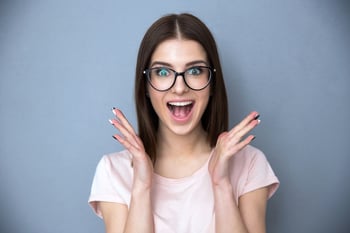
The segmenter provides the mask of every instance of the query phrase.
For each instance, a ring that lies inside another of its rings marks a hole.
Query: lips
[[[171,101],[167,103],[167,106],[170,111],[175,118],[178,119],[186,119],[190,114],[193,107],[194,103],[193,101]]]

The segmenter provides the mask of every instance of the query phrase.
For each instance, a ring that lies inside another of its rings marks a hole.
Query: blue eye
[[[168,69],[164,68],[160,68],[155,70],[156,75],[161,77],[165,77],[169,76],[170,72]]]
[[[193,76],[197,75],[200,75],[202,73],[202,69],[199,67],[193,67],[189,69],[188,68],[187,73],[190,75],[195,75]]]

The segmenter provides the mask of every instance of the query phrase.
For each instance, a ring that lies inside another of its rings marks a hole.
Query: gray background
[[[191,12],[200,17],[211,29],[217,40],[230,99],[231,127],[252,110],[258,110],[261,114],[262,124],[253,132],[258,136],[253,144],[263,150],[281,181],[281,187],[268,204],[268,228],[270,233],[316,232],[321,233],[344,233],[350,230],[349,146],[350,118],[349,100],[350,56],[350,4],[346,1],[328,0],[265,0],[239,1],[235,0],[111,1],[72,0],[40,1],[1,1],[0,12],[0,233],[70,233],[103,232],[103,223],[91,211],[87,201],[96,165],[103,154],[122,149],[110,136],[115,132],[107,120],[113,116],[110,110],[113,106],[121,108],[135,126],[136,121],[133,100],[133,80],[137,49],[143,34],[154,20],[169,12]]]

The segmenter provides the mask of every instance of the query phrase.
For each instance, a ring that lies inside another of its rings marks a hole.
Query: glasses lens
[[[197,67],[192,67],[185,71],[185,80],[187,84],[191,89],[198,90],[205,88],[209,83],[211,78],[211,71],[209,67],[199,66],[195,66]]]
[[[201,66],[196,66],[188,69],[182,73],[178,73],[170,68],[162,67],[157,67],[146,70],[147,77],[149,82],[153,88],[160,91],[164,91],[168,90],[175,84],[175,80],[177,76],[182,76],[185,80],[186,85],[191,89],[196,90],[200,90],[205,88],[209,84],[211,79],[212,73],[211,69],[209,67]]]
[[[157,68],[152,68],[148,70],[148,79],[150,83],[155,89],[163,91],[164,90],[170,89],[172,85],[175,77],[175,72],[165,67],[155,67]]]

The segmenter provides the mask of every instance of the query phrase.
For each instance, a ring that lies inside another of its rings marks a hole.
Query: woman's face
[[[159,118],[159,131],[163,133],[172,133],[178,135],[186,135],[198,130],[202,130],[201,118],[207,106],[210,95],[210,85],[199,91],[191,90],[186,84],[182,75],[177,76],[175,84],[168,90],[163,92],[156,90],[148,84],[147,88],[152,105]],[[197,66],[209,66],[207,56],[203,47],[197,42],[192,40],[174,39],[169,39],[159,44],[156,48],[151,58],[150,68],[166,68],[166,69],[157,69],[157,74],[166,75],[167,68],[169,68],[178,72],[183,72],[190,69],[190,73],[197,71],[189,68]]]

